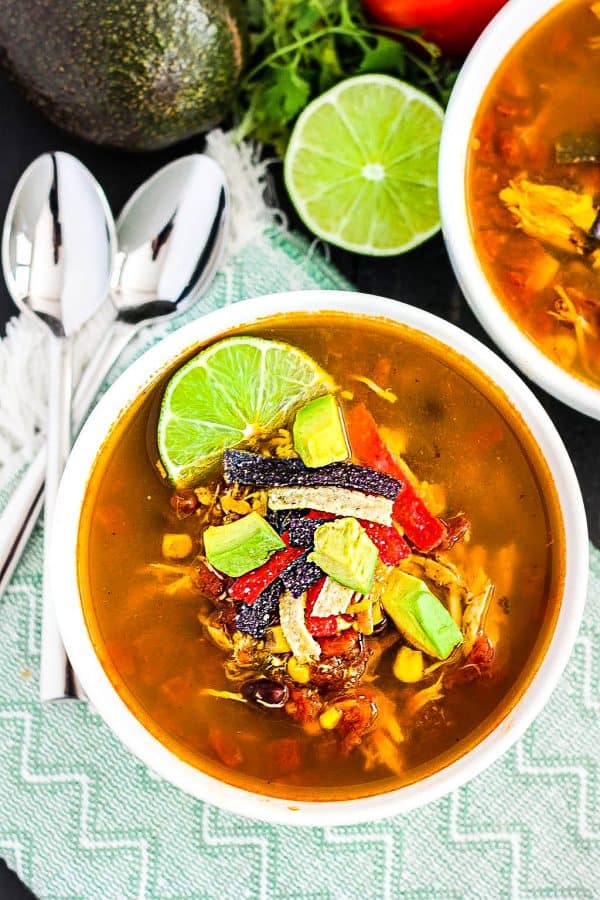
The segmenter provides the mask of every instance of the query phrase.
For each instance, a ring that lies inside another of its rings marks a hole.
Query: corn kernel
[[[327,730],[332,730],[336,728],[342,717],[342,711],[334,707],[330,707],[318,717],[322,729]]]
[[[191,554],[193,547],[192,537],[188,533],[170,534],[168,533],[163,535],[162,544],[162,553],[165,558],[170,559],[183,559],[187,557]]]
[[[287,669],[288,673],[293,680],[300,684],[307,684],[310,680],[310,669],[308,665],[304,663],[299,663],[297,659],[293,656],[291,656],[288,662]]]
[[[372,600],[369,596],[360,601],[352,603],[347,609],[347,613],[351,615],[360,613],[369,609],[372,605]]]
[[[414,683],[419,681],[423,678],[424,670],[423,655],[421,651],[412,649],[407,646],[402,646],[397,653],[393,666],[393,675],[400,681],[406,683]]]

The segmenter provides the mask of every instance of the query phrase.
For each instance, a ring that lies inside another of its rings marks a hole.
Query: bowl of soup
[[[299,292],[244,302],[208,315],[165,338],[130,367],[102,398],[77,439],[62,481],[53,532],[52,583],[64,645],[89,699],[117,736],[151,769],[194,796],[240,814],[292,824],[348,824],[405,811],[448,792],[489,765],[517,739],[545,703],[568,659],[582,615],[587,579],[587,535],[582,500],[568,455],[547,415],[519,377],[479,342],[437,317],[395,301],[347,292]]]
[[[469,56],[459,76],[446,115],[440,154],[440,201],[444,236],[460,286],[479,320],[507,356],[532,380],[568,405],[600,419],[600,137],[597,109],[600,97],[597,62],[600,39],[600,6],[592,0],[530,0],[526,3],[509,3],[494,19]]]

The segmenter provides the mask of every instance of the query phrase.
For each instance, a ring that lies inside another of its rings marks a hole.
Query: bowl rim
[[[320,290],[283,293],[247,300],[210,313],[179,329],[150,348],[120,376],[95,407],[73,447],[61,483],[52,527],[50,577],[60,631],[69,657],[93,706],[124,745],[152,770],[189,794],[231,812],[278,824],[312,826],[354,824],[402,813],[444,796],[478,774],[498,758],[521,736],[547,701],[567,663],[577,635],[585,603],[588,571],[588,547],[587,526],[582,497],[570,458],[550,418],[518,375],[498,356],[474,338],[443,319],[398,301],[353,292]],[[251,324],[282,312],[336,312],[380,318],[406,325],[450,347],[491,379],[526,422],[547,463],[555,483],[565,531],[565,583],[560,609],[546,652],[530,684],[503,720],[477,745],[449,765],[422,780],[383,794],[357,799],[325,801],[302,801],[263,796],[245,789],[228,785],[184,762],[147,731],[121,699],[97,657],[85,624],[77,580],[77,540],[80,514],[88,478],[103,442],[120,415],[165,367],[196,343],[209,341],[232,328]]]
[[[526,3],[513,0],[501,9],[484,31],[469,54],[459,74],[448,105],[441,136],[438,178],[442,231],[449,256],[462,292],[478,320],[500,348],[521,370],[527,377],[558,399],[575,409],[593,418],[600,419],[600,389],[572,375],[552,361],[519,327],[501,303],[486,276],[475,248],[469,223],[465,172],[472,125],[486,89],[507,54],[525,33],[563,0],[530,0]]]

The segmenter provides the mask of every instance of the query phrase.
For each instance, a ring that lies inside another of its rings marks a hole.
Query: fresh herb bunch
[[[427,91],[442,103],[446,102],[456,73],[442,57],[438,48],[412,31],[401,31],[370,25],[365,17],[359,0],[247,0],[251,56],[237,97],[238,138],[251,137],[260,142],[272,145],[280,156],[284,153],[294,120],[308,103],[338,82],[350,76],[368,73],[386,73],[395,75]]]

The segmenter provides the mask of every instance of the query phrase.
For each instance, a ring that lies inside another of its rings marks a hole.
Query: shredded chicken
[[[350,375],[350,379],[362,383],[372,391],[380,398],[390,403],[396,403],[398,398],[396,394],[389,389],[384,389],[372,379],[366,376]]]
[[[573,301],[565,289],[559,285],[555,287],[558,298],[555,302],[555,310],[548,312],[550,316],[563,323],[573,327],[582,364],[586,371],[591,375],[591,370],[586,340],[588,336],[596,337],[595,329],[578,311]]]
[[[378,713],[374,729],[361,744],[360,748],[365,760],[365,767],[367,771],[378,766],[384,766],[396,775],[401,775],[404,768],[404,760],[400,747],[404,740],[404,735],[398,721],[396,706],[386,695],[378,692],[376,698]]]
[[[161,590],[165,595],[170,596],[186,592],[196,592],[193,579],[193,568],[189,565],[174,565],[166,563],[150,563],[143,569],[155,577],[161,586]]]
[[[406,703],[406,710],[411,717],[416,717],[422,708],[428,704],[439,700],[443,695],[443,689],[442,685],[444,674],[442,673],[435,682],[429,686],[418,691],[409,697]]]
[[[463,614],[462,629],[464,637],[464,642],[463,647],[465,656],[469,655],[478,636],[483,633],[487,614],[489,610],[492,598],[494,594],[494,586],[492,582],[487,580],[476,594],[471,594],[468,601]],[[485,573],[481,574],[485,579]]]
[[[199,693],[204,696],[208,696],[220,699],[227,699],[243,703],[247,703],[247,701],[240,693],[236,693],[224,690],[220,690],[209,688],[203,688]]]
[[[554,185],[538,184],[523,177],[511,181],[507,187],[500,191],[499,197],[517,219],[519,225],[528,235],[564,251],[582,254],[589,241],[588,234],[598,214],[590,195],[583,194]]]

